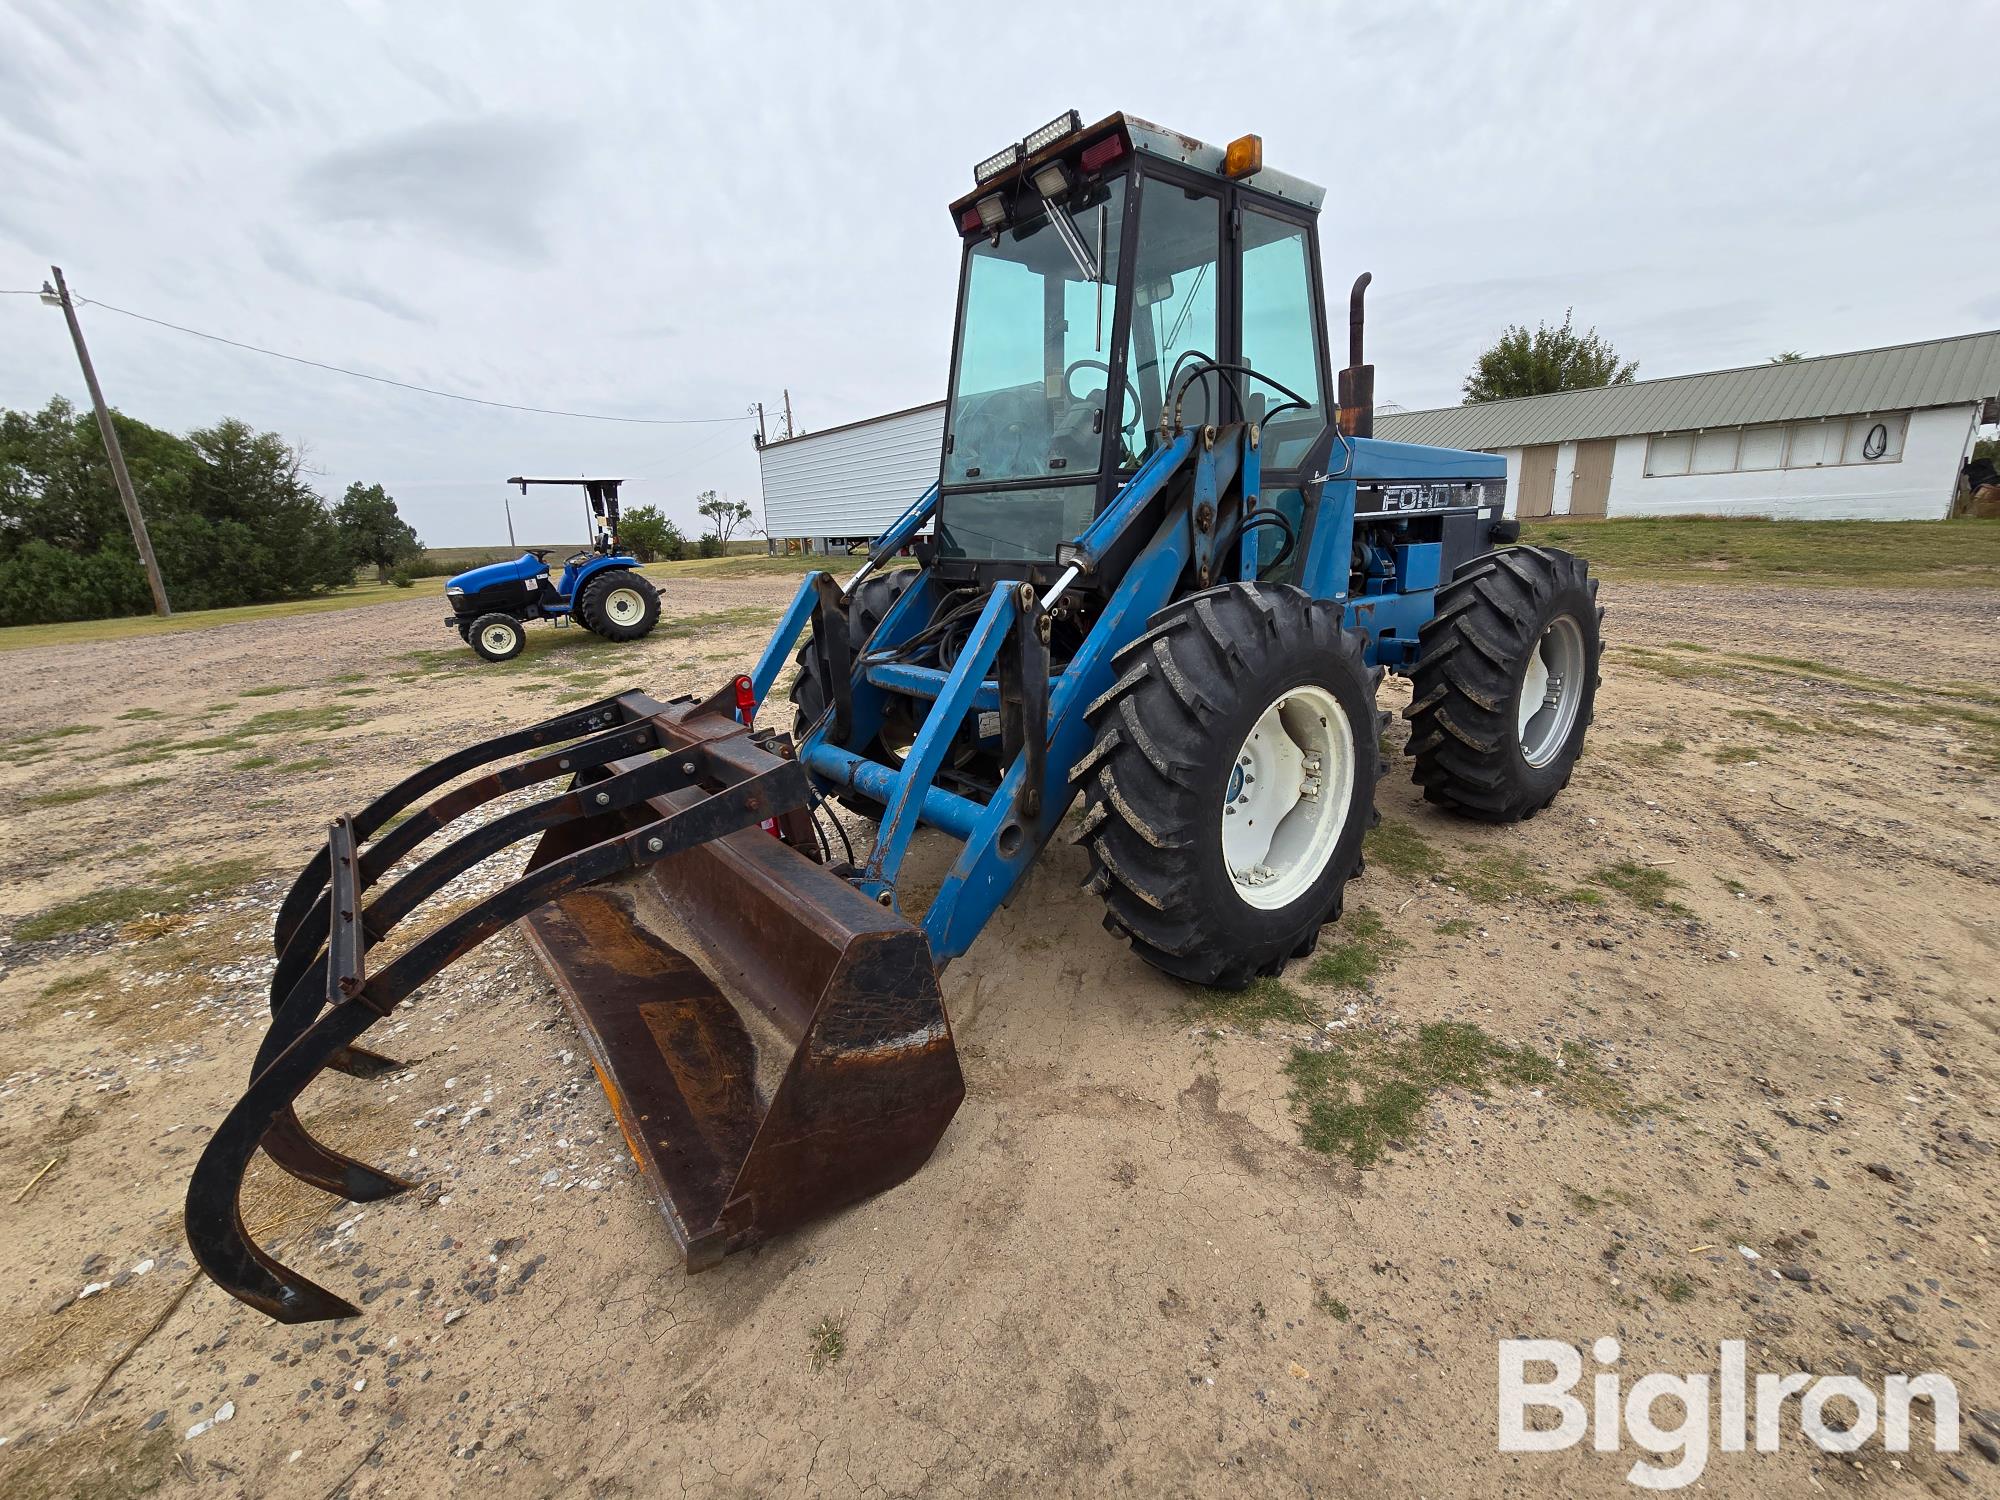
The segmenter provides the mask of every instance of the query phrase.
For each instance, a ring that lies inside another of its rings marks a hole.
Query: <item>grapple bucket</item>
[[[518,918],[584,1036],[609,1100],[690,1270],[902,1181],[926,1161],[964,1093],[930,950],[921,932],[817,861],[807,806],[811,786],[783,740],[754,734],[732,716],[729,693],[665,704],[631,692],[464,750],[410,777],[357,815],[339,818],[279,909],[271,1021],[246,1091],[206,1146],[189,1188],[185,1217],[189,1242],[202,1267],[229,1293],[287,1323],[354,1314],[354,1306],[279,1263],[250,1241],[240,1210],[241,1179],[258,1148],[296,1177],[356,1202],[386,1198],[413,1185],[320,1144],[295,1117],[293,1102],[325,1068],[371,1077],[399,1065],[356,1045],[362,1034],[453,960]],[[520,877],[407,943],[397,925],[423,902],[531,837],[538,840]],[[420,856],[420,846],[487,802],[559,779],[563,792],[504,811]],[[370,962],[382,944],[399,949],[385,965]]]

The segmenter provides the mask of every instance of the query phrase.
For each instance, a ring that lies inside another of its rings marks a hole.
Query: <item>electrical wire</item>
[[[392,387],[469,404],[517,412],[632,425],[661,426],[706,425],[750,421],[748,414],[717,417],[683,418],[632,417],[543,407],[485,399],[389,378],[273,350],[125,309],[96,299],[72,297],[75,302],[244,351]]]

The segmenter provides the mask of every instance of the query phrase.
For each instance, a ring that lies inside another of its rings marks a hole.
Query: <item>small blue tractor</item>
[[[277,913],[271,1022],[245,1093],[207,1144],[188,1191],[186,1229],[202,1266],[231,1293],[288,1322],[353,1313],[352,1305],[267,1255],[245,1233],[237,1196],[254,1153],[343,1198],[379,1200],[411,1186],[312,1137],[292,1103],[325,1068],[366,1076],[396,1065],[355,1044],[451,960],[517,920],[557,985],[690,1270],[896,1184],[926,1161],[965,1093],[939,973],[968,950],[1060,830],[1077,844],[1107,927],[1147,964],[1201,986],[1241,987],[1309,953],[1361,870],[1385,743],[1376,690],[1389,670],[1411,680],[1409,755],[1426,798],[1489,824],[1532,817],[1567,785],[1592,717],[1601,651],[1596,586],[1579,558],[1519,541],[1503,513],[1504,459],[1372,437],[1373,369],[1361,361],[1362,277],[1350,297],[1350,363],[1333,381],[1321,294],[1318,187],[1266,167],[1255,135],[1218,148],[1120,114],[1085,128],[1073,111],[980,163],[950,215],[963,257],[940,472],[846,581],[808,574],[753,669],[698,700],[624,692],[458,751],[335,821]],[[941,885],[920,908],[903,867],[920,829],[959,845]],[[477,867],[533,839],[520,877],[497,888]],[[432,896],[449,902],[442,925],[398,930]],[[756,720],[795,665],[781,725]]]
[[[574,619],[596,634],[617,642],[639,639],[652,631],[659,617],[659,592],[638,570],[637,559],[618,550],[619,478],[528,478],[516,476],[508,480],[526,494],[529,485],[576,485],[587,493],[591,545],[568,556],[559,581],[551,581],[546,549],[527,549],[521,557],[468,570],[448,580],[445,592],[453,612],[445,619],[484,661],[501,662],[517,656],[525,646],[525,621],[544,617],[564,626]]]

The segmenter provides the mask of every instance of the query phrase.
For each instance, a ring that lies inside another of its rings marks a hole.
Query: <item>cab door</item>
[[[1315,216],[1240,190],[1229,208],[1234,267],[1230,316],[1233,348],[1225,357],[1296,392],[1297,400],[1248,375],[1242,381],[1248,416],[1261,427],[1262,507],[1278,509],[1291,524],[1294,543],[1283,562],[1284,538],[1276,527],[1264,527],[1258,544],[1267,580],[1298,582],[1310,516],[1319,498],[1315,475],[1324,475],[1334,436],[1330,419],[1329,378]]]

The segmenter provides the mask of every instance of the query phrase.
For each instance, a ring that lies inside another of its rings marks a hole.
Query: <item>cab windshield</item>
[[[1137,402],[1110,403],[1107,397],[1125,189],[1124,178],[1114,178],[1065,205],[1072,236],[1044,210],[971,247],[964,276],[958,350],[943,471],[939,542],[947,555],[993,559],[1048,559],[1057,545],[1089,525],[1109,439],[1114,462],[1122,462],[1143,443]]]

